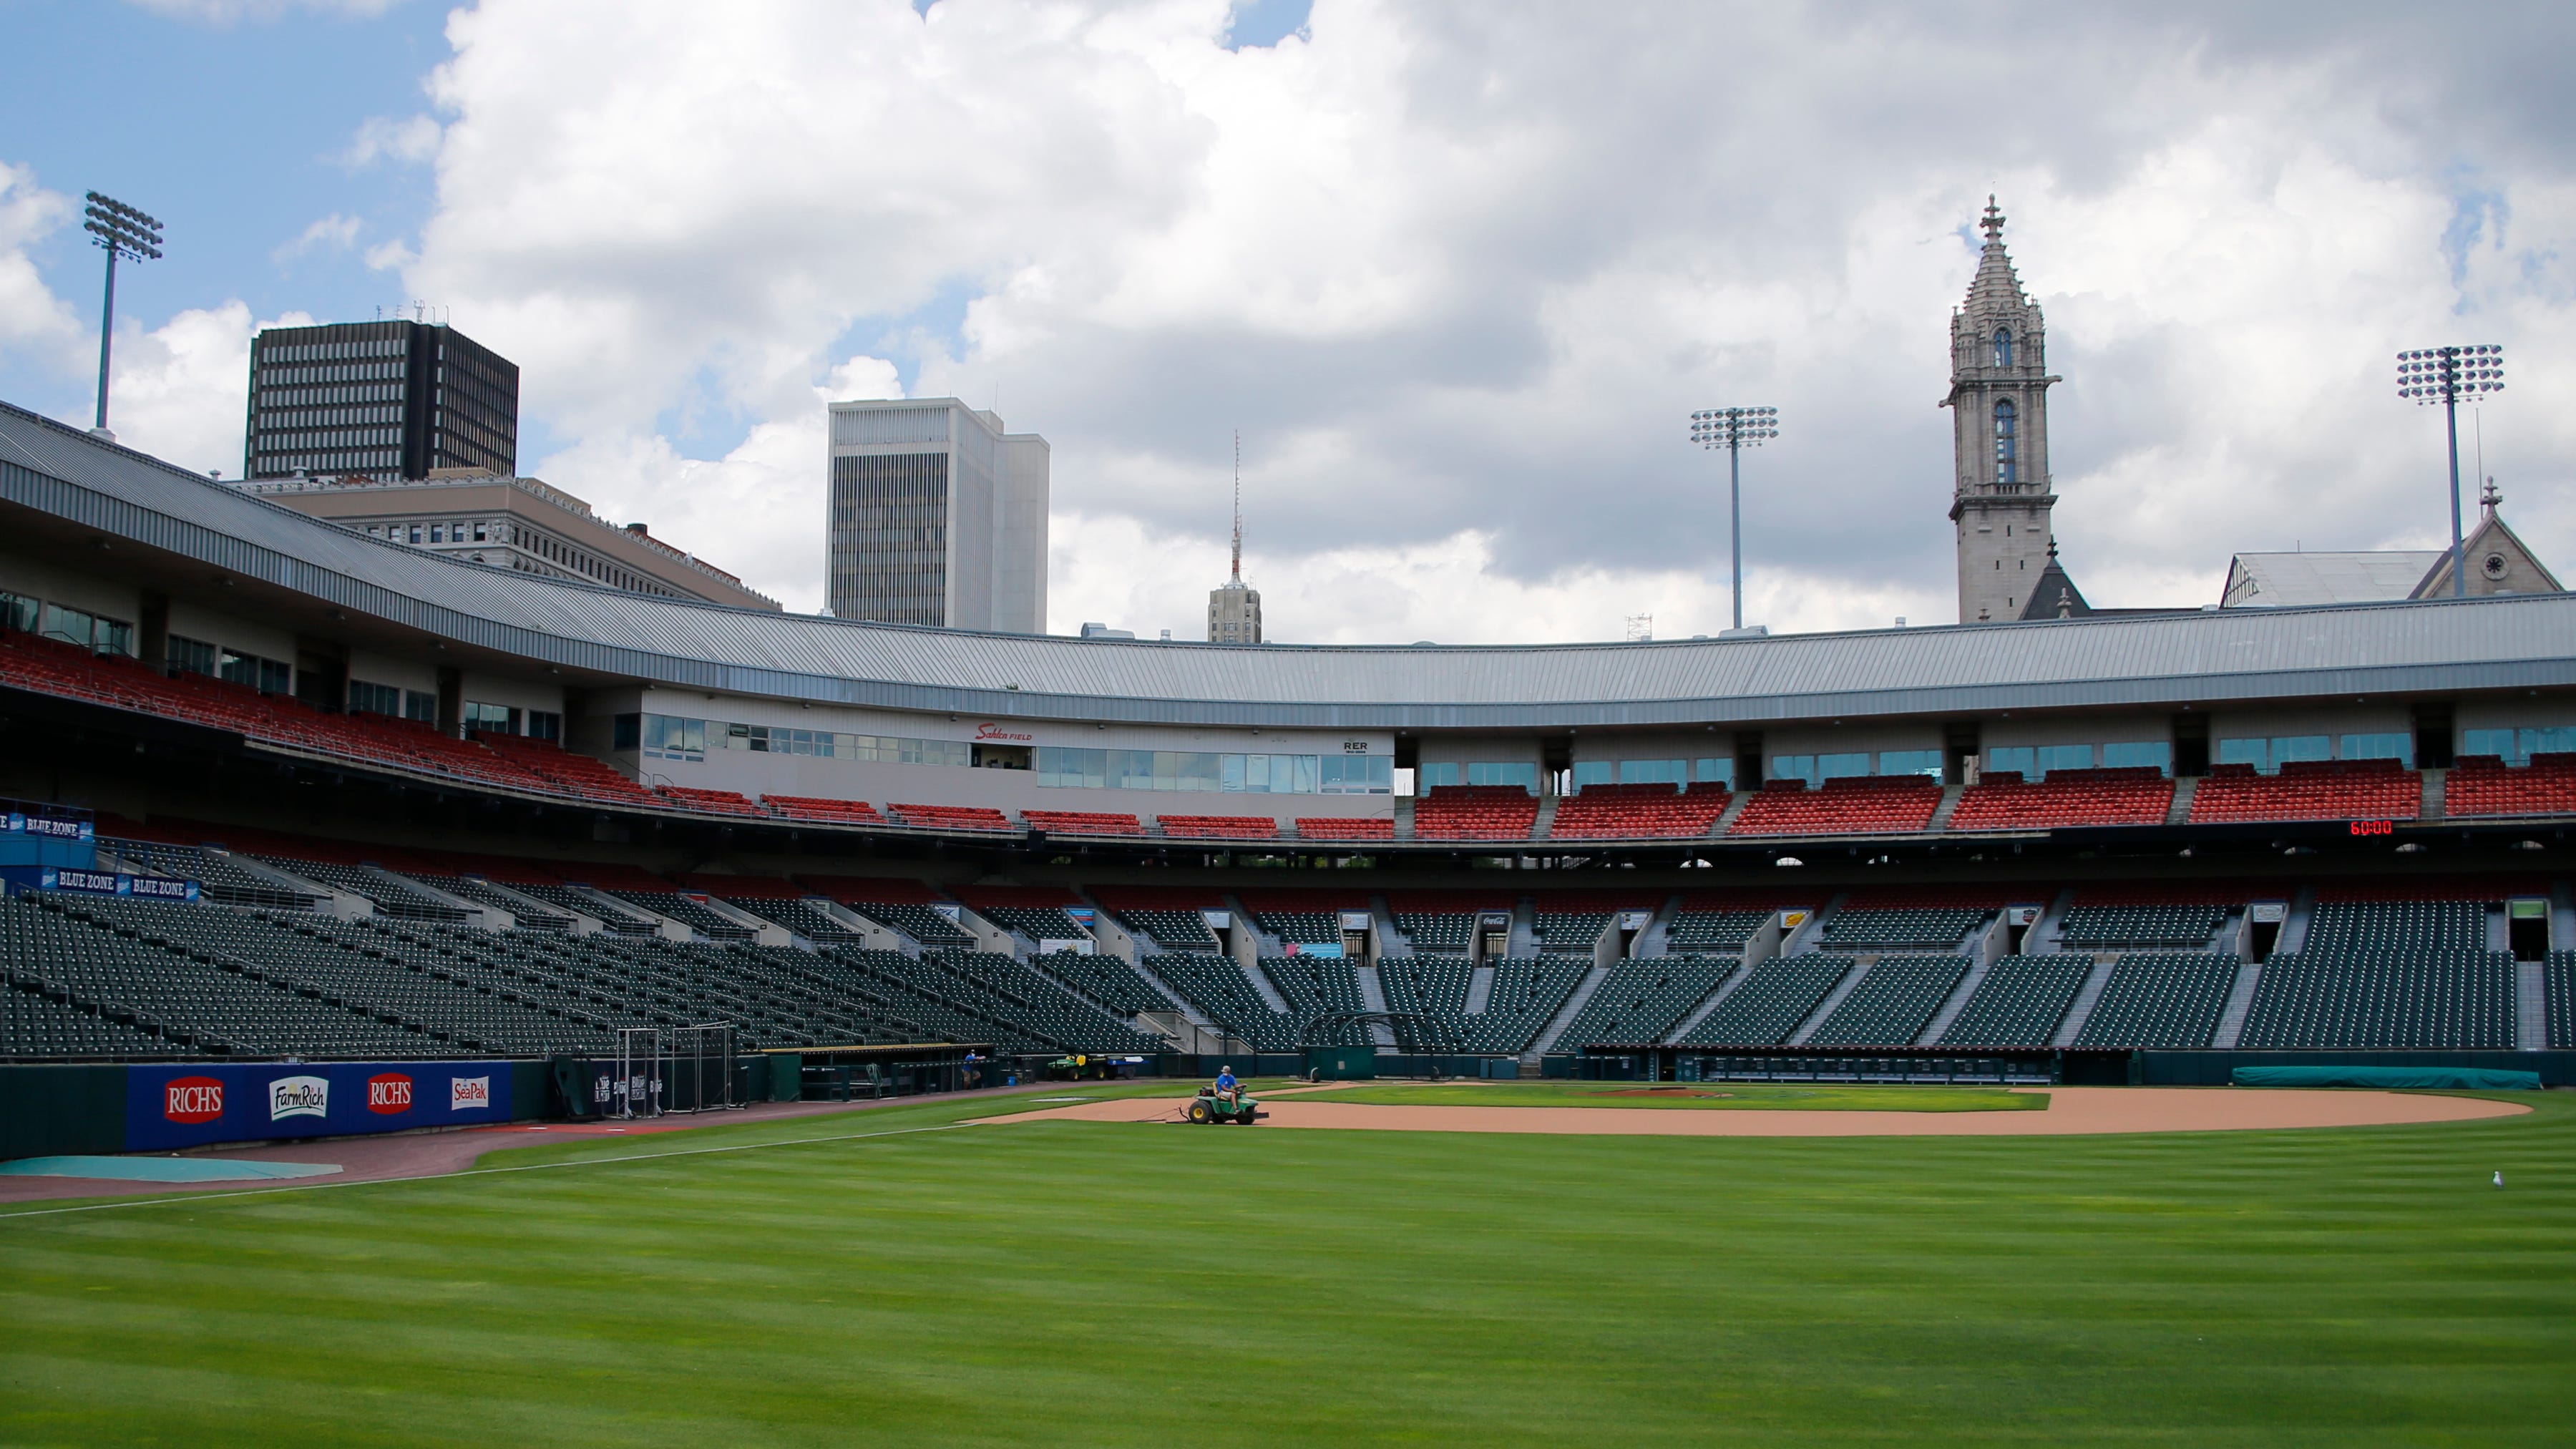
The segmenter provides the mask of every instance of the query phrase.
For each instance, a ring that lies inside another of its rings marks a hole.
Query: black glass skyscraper
[[[456,468],[515,475],[518,367],[448,326],[397,320],[264,330],[252,348],[244,473],[245,478],[354,473],[383,478],[424,479],[434,470]]]

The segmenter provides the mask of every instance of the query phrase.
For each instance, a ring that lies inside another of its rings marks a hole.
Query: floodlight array
[[[1777,409],[1770,407],[1732,407],[1695,411],[1691,415],[1691,440],[1705,447],[1753,447],[1778,436]]]
[[[2424,405],[2470,402],[2504,389],[2503,349],[2500,345],[2483,344],[2411,350],[2397,354],[2398,395]]]

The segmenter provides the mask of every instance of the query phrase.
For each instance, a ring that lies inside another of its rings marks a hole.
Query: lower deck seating
[[[1809,1046],[1896,1047],[1912,1045],[1969,971],[1969,960],[1961,956],[1884,956],[1863,968],[1861,978],[1807,1039]]]
[[[1686,1045],[1770,1046],[1784,1043],[1848,974],[1854,964],[1848,956],[1802,955],[1765,961],[1757,965],[1717,1006],[1678,1039]]]
[[[2085,1048],[2207,1048],[2214,1039],[2242,962],[2234,954],[2176,954],[2130,953],[2120,956],[2112,968],[2103,991],[2087,1017],[2074,1045]]]
[[[2061,953],[2004,957],[1995,961],[1957,1016],[1934,1044],[1945,1048],[1968,1047],[2035,1049],[2050,1046],[2095,963],[2088,954]]]
[[[672,785],[655,786],[657,794],[679,807],[697,812],[758,817],[767,817],[767,811],[739,792],[691,788]]]
[[[2207,943],[2226,918],[2226,907],[2213,904],[2123,905],[2085,905],[2080,900],[2065,913],[2060,940],[2069,947],[2108,947],[2154,945],[2201,946]]]
[[[2377,956],[2317,957],[2302,953],[2278,954],[2263,964],[2239,1046],[2249,1048],[2512,1049],[2516,1043],[2515,968],[2511,958],[2501,953],[2389,953]]]
[[[1078,993],[1098,1003],[1127,1021],[1146,1012],[1174,1013],[1176,1005],[1120,957],[1106,955],[1060,952],[1037,958],[1037,965]]]
[[[1468,1036],[1466,1005],[1474,973],[1466,960],[1426,957],[1382,959],[1379,968],[1380,989],[1390,1011],[1410,1014],[1415,1020],[1408,1028],[1419,1043],[1436,1050],[1453,1050],[1463,1046]]]
[[[1592,966],[1590,961],[1559,956],[1543,956],[1534,958],[1506,958],[1493,963],[1492,980],[1481,1011],[1464,1016],[1464,1048],[1477,1053],[1518,1054],[1528,1050],[1541,1030],[1551,1021]]]
[[[1150,968],[1215,1026],[1266,1051],[1287,1051],[1297,1046],[1298,1018],[1274,1009],[1244,974],[1242,967],[1232,959],[1211,954],[1169,953],[1151,957]]]
[[[1329,1034],[1331,1039],[1313,1029],[1317,1018],[1335,1014],[1355,1013],[1366,1009],[1352,965],[1341,958],[1303,957],[1263,957],[1257,964],[1299,1020],[1302,1037],[1316,1044],[1362,1045],[1368,1040],[1364,1032],[1348,1027]]]
[[[2552,1049],[2576,1049],[2576,950],[2558,950],[2550,953],[2544,969],[2546,1040]]]
[[[1733,957],[1669,956],[1623,960],[1612,965],[1602,982],[1552,1045],[1554,1050],[1567,1053],[1594,1044],[1640,1044],[1658,1041],[1739,964]]]
[[[1968,933],[1985,923],[1993,912],[1974,907],[1938,907],[1874,909],[1845,907],[1825,921],[1820,942],[1829,949],[1840,950],[1868,947],[1906,947],[1957,948]]]

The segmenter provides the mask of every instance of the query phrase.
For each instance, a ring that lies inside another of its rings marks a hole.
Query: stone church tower
[[[2053,560],[2050,512],[2054,503],[2049,463],[2045,389],[2060,379],[2046,374],[2043,323],[2039,308],[2024,295],[2001,238],[2005,218],[1990,197],[1980,226],[1986,237],[1979,266],[1963,306],[1952,315],[1952,390],[1942,405],[1953,409],[1955,448],[1954,500],[1949,514],[1957,529],[1960,623],[2024,618]],[[2029,617],[2055,617],[2055,598],[2048,609]]]

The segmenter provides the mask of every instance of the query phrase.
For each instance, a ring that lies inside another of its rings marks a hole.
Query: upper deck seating
[[[547,781],[556,792],[602,803],[651,807],[661,798],[599,759],[564,749],[552,742],[504,734],[475,732],[474,740],[500,757]]]
[[[1370,907],[1368,892],[1357,889],[1338,891],[1316,888],[1240,890],[1236,895],[1260,929],[1287,943],[1306,945],[1339,945],[1344,940],[1340,915],[1344,910],[1365,911]]]
[[[656,786],[656,793],[681,808],[704,813],[766,817],[769,812],[739,792],[689,788],[673,785]]]
[[[921,881],[900,878],[809,875],[802,882],[823,896],[885,926],[904,933],[926,947],[941,948],[970,946],[975,938],[937,906],[945,902]]]
[[[1167,950],[1215,952],[1220,945],[1206,922],[1205,910],[1227,910],[1222,892],[1204,888],[1102,887],[1092,893],[1102,908],[1109,911],[1134,934],[1141,935]]]
[[[1693,838],[1708,835],[1733,799],[1724,785],[1703,781],[1678,789],[1670,784],[1588,785],[1576,794],[1561,798],[1548,831],[1551,839]]]
[[[799,796],[763,795],[762,802],[773,813],[785,819],[856,825],[883,825],[889,822],[874,807],[863,801]]]
[[[1036,942],[1051,940],[1081,941],[1091,938],[1091,932],[1066,913],[1069,908],[1081,908],[1080,898],[1068,888],[1041,886],[1029,887],[985,886],[960,888],[959,899],[980,916],[1009,930],[1014,930]]]
[[[1494,912],[1509,915],[1516,905],[1512,897],[1500,893],[1432,891],[1391,891],[1387,898],[1394,925],[1417,952],[1453,953],[1470,951],[1479,919]]]
[[[1006,831],[1016,829],[1001,811],[983,807],[896,803],[886,805],[887,816],[897,824],[951,830]]]
[[[1143,824],[1133,814],[1095,813],[1024,809],[1021,814],[1028,827],[1057,835],[1138,836],[1145,834]]]
[[[2449,818],[2462,818],[2576,814],[2576,755],[2560,753],[2533,754],[2526,766],[2514,769],[2495,756],[2463,756],[2457,760],[2444,781],[2444,815]]]
[[[1279,836],[1278,821],[1274,817],[1256,816],[1160,815],[1155,819],[1165,835],[1177,838],[1232,839],[1268,839]]]
[[[1517,786],[1438,786],[1416,800],[1413,816],[1415,838],[1427,840],[1527,840],[1533,833],[1540,804],[1536,796]]]
[[[2175,783],[2156,768],[2087,769],[2051,772],[2043,781],[2029,782],[2015,772],[1990,772],[1963,793],[1945,828],[1952,832],[2049,829],[2092,826],[2162,825],[2171,809]]]
[[[1394,839],[1394,821],[1390,818],[1299,817],[1293,822],[1298,836],[1312,840],[1356,841],[1389,840]]]
[[[2347,819],[2413,820],[2421,814],[2422,777],[2395,759],[2375,760],[2290,762],[2276,775],[2260,775],[2248,764],[2217,765],[2196,787],[2188,817],[2192,824]]]
[[[1943,786],[1924,776],[1840,777],[1826,781],[1821,789],[1810,790],[1797,780],[1773,780],[1746,801],[1726,831],[1729,838],[1761,836],[1910,834],[1926,831],[1941,802]]]

